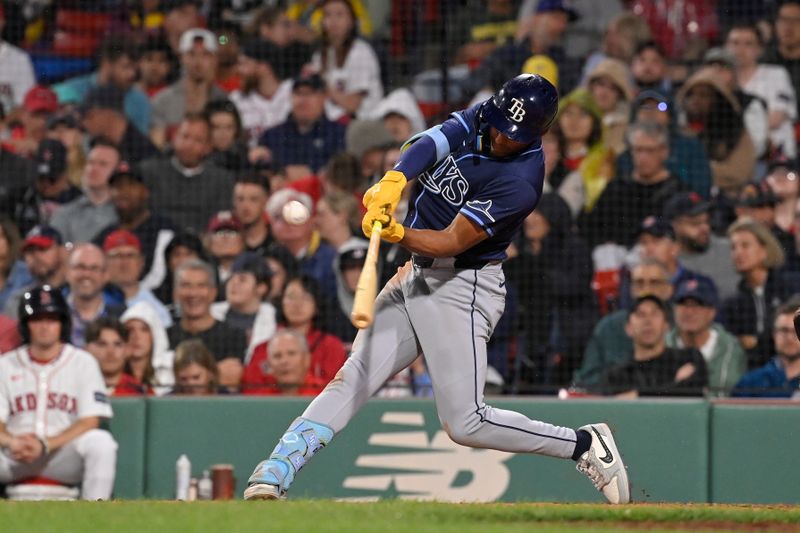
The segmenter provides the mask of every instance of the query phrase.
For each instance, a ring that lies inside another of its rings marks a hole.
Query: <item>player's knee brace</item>
[[[271,454],[268,463],[278,462],[270,466],[280,468],[280,472],[273,472],[279,482],[282,489],[286,490],[292,482],[295,475],[318,450],[325,446],[332,440],[334,433],[332,429],[322,424],[319,424],[303,418],[296,418],[282,437]]]

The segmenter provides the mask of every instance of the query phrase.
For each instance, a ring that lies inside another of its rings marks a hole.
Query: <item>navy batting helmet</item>
[[[55,315],[61,321],[61,340],[67,343],[70,339],[71,321],[67,303],[60,290],[54,288],[49,285],[43,285],[25,292],[20,301],[18,309],[19,325],[19,331],[25,343],[30,342],[30,332],[28,324],[33,317],[44,315]]]
[[[490,125],[512,140],[523,143],[530,143],[546,132],[555,118],[558,108],[558,92],[552,84],[540,75],[524,74],[507,81],[495,95],[484,103],[481,112],[481,117]]]

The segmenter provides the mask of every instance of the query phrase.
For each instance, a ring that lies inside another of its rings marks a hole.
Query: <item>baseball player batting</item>
[[[245,499],[276,499],[284,497],[301,467],[342,430],[365,402],[390,378],[423,353],[431,376],[437,412],[443,427],[453,441],[466,446],[573,459],[611,504],[630,502],[628,474],[607,424],[588,424],[576,430],[532,420],[516,412],[493,408],[484,402],[483,392],[487,367],[486,345],[504,309],[505,281],[501,266],[507,247],[541,197],[544,175],[541,137],[553,122],[558,106],[557,90],[539,75],[521,75],[506,82],[497,94],[486,101],[452,115],[447,121],[409,139],[395,168],[364,194],[363,230],[368,236],[376,220],[383,224],[381,239],[406,246],[414,255],[385,286],[376,299],[374,325],[356,335],[352,354],[336,377],[287,430],[268,458],[257,466],[244,493]],[[405,227],[391,217],[409,178],[415,178]]]
[[[98,428],[101,418],[111,418],[112,412],[98,364],[92,355],[67,343],[70,336],[70,317],[66,302],[58,290],[46,285],[25,293],[19,304],[20,329],[25,345],[0,357],[0,483],[5,484],[37,477],[47,478],[69,485],[82,484],[82,498],[90,500],[111,498],[115,475],[117,445],[110,433]]]

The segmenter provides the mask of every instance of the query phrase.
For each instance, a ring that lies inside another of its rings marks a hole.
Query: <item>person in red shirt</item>
[[[86,348],[98,361],[107,389],[107,393],[111,396],[138,396],[150,393],[146,388],[137,378],[124,372],[126,358],[125,353],[127,338],[127,330],[118,320],[110,317],[102,317],[89,324],[86,333]]]
[[[311,363],[311,357],[305,337],[299,332],[288,329],[281,330],[267,343],[269,348],[267,359],[269,373],[264,375],[263,385],[242,388],[245,394],[262,395],[284,395],[315,396],[320,393],[325,386],[327,382],[310,373]]]
[[[315,378],[321,380],[323,385],[328,383],[336,374],[343,364],[347,356],[342,342],[335,336],[321,331],[316,324],[322,311],[318,283],[308,275],[291,278],[287,283],[281,298],[280,312],[282,327],[304,335],[310,355],[310,367],[308,373]],[[270,364],[268,354],[268,341],[256,346],[250,360],[246,367],[242,381],[244,388],[260,387],[269,384]]]

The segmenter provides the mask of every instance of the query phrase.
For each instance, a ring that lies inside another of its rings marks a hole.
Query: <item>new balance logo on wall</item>
[[[365,490],[365,497],[352,498],[360,500],[375,500],[389,496],[404,499],[449,501],[454,502],[489,502],[497,500],[507,491],[511,477],[510,471],[505,464],[514,454],[490,450],[480,450],[454,444],[443,430],[438,430],[430,440],[425,428],[424,414],[419,412],[385,412],[381,419],[381,423],[418,429],[398,430],[374,433],[369,438],[368,443],[372,446],[407,449],[409,451],[386,453],[372,453],[360,455],[356,461],[356,467],[380,469],[382,474],[350,476],[343,481],[343,488]]]

